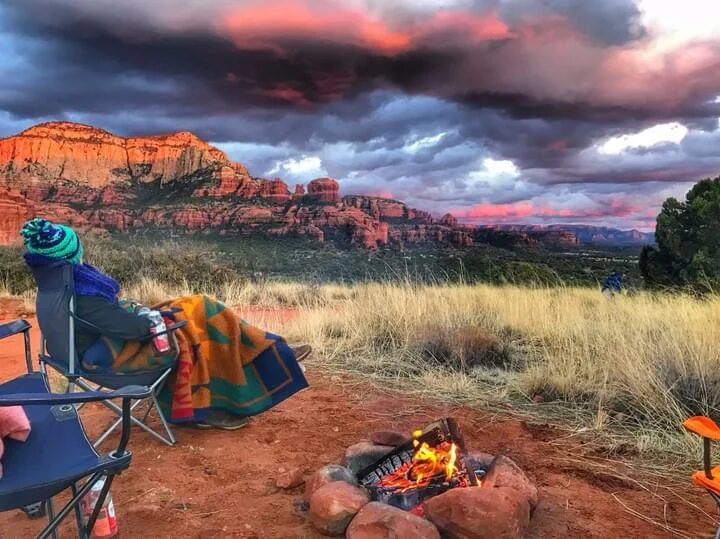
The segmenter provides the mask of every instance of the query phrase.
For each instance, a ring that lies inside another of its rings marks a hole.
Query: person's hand
[[[135,310],[135,314],[138,316],[143,317],[150,319],[152,318],[152,314],[154,312],[149,308],[145,306],[140,306]]]

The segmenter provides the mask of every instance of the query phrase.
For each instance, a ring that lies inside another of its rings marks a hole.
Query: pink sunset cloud
[[[451,212],[461,220],[472,223],[483,222],[509,222],[532,218],[551,221],[553,219],[570,220],[597,219],[605,217],[611,217],[633,219],[643,222],[654,221],[657,211],[652,210],[621,197],[611,197],[590,202],[591,206],[558,206],[545,201],[524,201],[502,204],[484,203],[465,208],[456,209]]]
[[[300,39],[331,43],[338,43],[363,47],[386,54],[398,54],[408,50],[419,44],[424,46],[445,45],[456,43],[466,44],[508,37],[510,33],[509,27],[499,19],[494,12],[482,14],[456,9],[446,9],[404,24],[394,24],[371,14],[366,10],[339,2],[315,2],[308,0],[275,0],[270,2],[259,1],[232,8],[222,14],[217,26],[220,31],[229,35],[241,47],[266,47],[291,52],[279,43]]]

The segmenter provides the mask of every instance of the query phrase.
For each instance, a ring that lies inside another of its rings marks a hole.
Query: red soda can
[[[118,524],[111,495],[109,491],[98,514],[96,521],[90,534],[91,539],[108,539],[114,537],[118,534]],[[95,506],[105,482],[104,478],[96,482],[90,490],[81,501],[81,506],[84,523],[87,524]]]
[[[161,333],[166,331],[166,326],[161,314],[157,311],[151,311],[148,316],[153,323],[150,331],[154,334]],[[155,335],[152,340],[155,350],[159,353],[167,352],[171,347],[169,338],[167,332],[160,335]]]

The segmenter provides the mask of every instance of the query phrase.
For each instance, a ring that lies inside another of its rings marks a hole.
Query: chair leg
[[[57,528],[64,519],[75,507],[93,486],[104,474],[100,472],[95,474],[82,485],[62,509],[54,516],[44,530],[38,535],[38,539],[46,539],[51,536],[55,539]],[[51,500],[48,500],[48,510],[49,514],[55,513],[52,509]]]
[[[168,370],[156,380],[154,384],[150,387],[152,394],[148,401],[149,405],[142,419],[139,419],[131,415],[131,422],[136,425],[166,444],[171,446],[175,444],[176,440],[160,408],[157,396],[171,372]],[[98,439],[93,445],[97,447],[122,423],[122,409],[112,401],[108,400],[101,403],[115,413],[119,417]],[[166,434],[164,435],[150,428],[145,422],[154,406],[157,411],[160,420]],[[90,386],[79,380],[76,383],[87,390],[94,390]],[[131,407],[131,412],[144,401],[145,400],[138,400],[133,403]]]
[[[173,445],[176,441],[176,440],[162,411],[158,402],[156,393],[152,394],[153,405],[157,411],[157,414],[166,432],[169,441],[169,445]],[[153,407],[151,406],[148,411]]]
[[[97,448],[122,422],[122,410],[110,401],[102,401],[102,403],[116,413],[119,417],[96,441],[93,446]],[[130,407],[130,413],[143,402],[144,399],[135,401]],[[139,421],[135,417],[131,415],[131,421],[136,424],[141,425]],[[116,411],[116,408],[121,411]]]
[[[146,423],[151,411],[153,407],[153,403],[148,400],[148,405],[145,412],[143,416],[140,420],[142,423]]]
[[[77,525],[79,539],[88,539],[89,535],[88,531],[84,528],[82,512],[80,503],[76,503],[74,508],[75,510],[76,525]],[[73,496],[77,496],[77,487],[74,483],[71,487],[71,491]]]
[[[52,501],[52,497],[47,499],[46,503],[49,526],[52,525],[55,518],[54,514],[54,510]],[[53,539],[57,539],[56,527],[53,527],[51,534]]]
[[[145,431],[168,445],[174,445],[176,441],[168,424],[162,413],[157,405],[157,397],[152,395],[148,412],[155,406],[158,411],[158,415],[165,431],[167,433],[167,437],[155,431],[136,417],[132,416],[130,418],[131,422]],[[122,416],[120,416],[98,439],[93,445],[97,447],[122,423]],[[137,406],[144,401],[136,401],[131,407],[131,412]]]

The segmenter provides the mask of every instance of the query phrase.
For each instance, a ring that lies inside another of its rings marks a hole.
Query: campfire
[[[486,470],[481,468],[475,468],[470,465],[463,437],[456,421],[452,417],[435,422],[424,429],[413,432],[413,439],[400,446],[369,467],[356,474],[360,483],[369,491],[372,500],[386,503],[404,510],[419,512],[420,505],[425,499],[442,493],[450,489],[480,486]]]
[[[313,473],[305,482],[304,503],[314,528],[328,536],[344,536],[348,539],[401,536],[422,539],[437,539],[441,536],[492,539],[499,537],[519,539],[527,528],[532,510],[537,503],[537,489],[518,466],[507,456],[468,451],[458,423],[452,418],[444,418],[413,432],[411,438],[395,431],[377,431],[371,434],[370,440],[360,441],[347,448],[341,464],[329,464]]]

